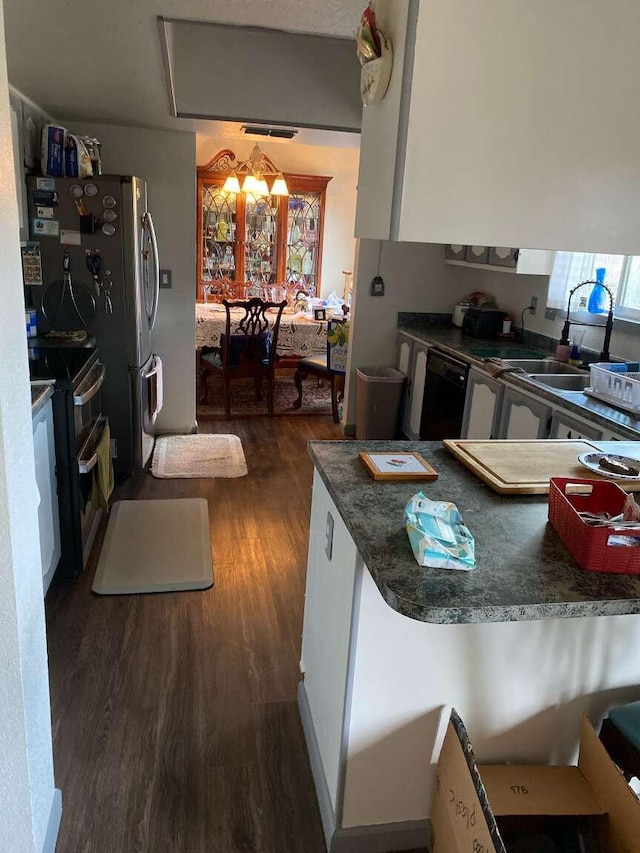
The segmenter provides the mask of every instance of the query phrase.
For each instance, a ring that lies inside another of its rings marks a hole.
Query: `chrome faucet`
[[[614,301],[613,295],[609,287],[601,282],[586,280],[576,285],[570,292],[568,302],[567,313],[560,342],[561,345],[569,345],[570,341],[569,335],[571,323],[570,318],[570,307],[573,294],[579,289],[586,285],[593,285],[600,284],[606,291],[609,297],[609,312],[605,327],[605,335],[602,350],[600,354],[600,361],[606,362],[610,360],[610,345],[614,319],[614,315],[613,311]],[[590,323],[578,323],[574,322],[573,325],[588,326],[597,326],[600,324]]]

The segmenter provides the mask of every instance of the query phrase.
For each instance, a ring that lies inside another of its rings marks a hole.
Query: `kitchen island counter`
[[[395,610],[416,620],[439,623],[497,622],[553,618],[640,613],[640,576],[582,572],[547,520],[548,496],[500,497],[467,470],[437,442],[311,442],[308,450],[320,475],[384,600]],[[433,500],[447,500],[456,503],[475,540],[477,567],[469,572],[419,567],[413,555],[404,524],[404,506],[418,490]],[[358,452],[416,450],[439,471],[437,482],[406,481],[395,483],[373,481],[358,458]],[[617,451],[617,443],[603,446]]]
[[[494,493],[435,442],[310,442],[309,450],[315,466],[306,584],[299,705],[330,853],[357,850],[404,850],[427,846],[438,755],[452,706],[459,712],[474,735],[474,750],[480,762],[573,763],[582,714],[587,713],[596,728],[612,706],[640,699],[640,595],[640,578],[581,572],[547,521],[548,496],[503,497]],[[476,541],[477,567],[469,572],[419,567],[413,555],[404,525],[404,508],[411,496],[422,490],[429,498],[455,501]],[[374,482],[358,458],[359,451],[418,451],[440,472],[438,481]],[[615,441],[609,445],[627,455],[638,448]]]

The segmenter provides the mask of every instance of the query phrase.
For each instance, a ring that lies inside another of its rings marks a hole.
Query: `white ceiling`
[[[159,35],[157,16],[276,28],[290,31],[349,37],[353,35],[365,0],[262,0],[69,0],[4,0],[4,8],[9,80],[19,90],[59,120],[100,122],[193,131],[214,135],[224,123],[171,117]],[[353,143],[359,144],[358,134],[333,134],[333,141],[322,132],[301,131],[298,141],[308,144],[345,144],[341,137],[354,136]],[[217,68],[212,54],[212,85],[224,85],[225,76],[233,73],[233,68]]]

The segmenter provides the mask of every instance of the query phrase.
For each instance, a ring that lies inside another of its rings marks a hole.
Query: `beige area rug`
[[[205,498],[191,499],[118,501],[113,504],[92,588],[97,594],[110,595],[207,589],[213,584],[213,568],[210,539],[208,505]]]
[[[156,439],[151,471],[156,478],[233,478],[245,476],[248,472],[240,437],[229,434],[196,434],[194,435],[162,436]]]

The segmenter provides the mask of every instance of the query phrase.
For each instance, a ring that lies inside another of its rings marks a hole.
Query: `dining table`
[[[290,308],[286,308],[281,317],[277,347],[277,354],[282,358],[292,358],[326,355],[327,349],[327,320],[316,320],[310,312],[296,312]],[[216,303],[196,303],[196,328],[195,335],[197,349],[205,346],[217,348],[220,344],[220,339],[226,328],[226,310],[223,305]],[[232,333],[237,329],[237,325],[245,315],[244,309],[231,309],[231,329]]]

